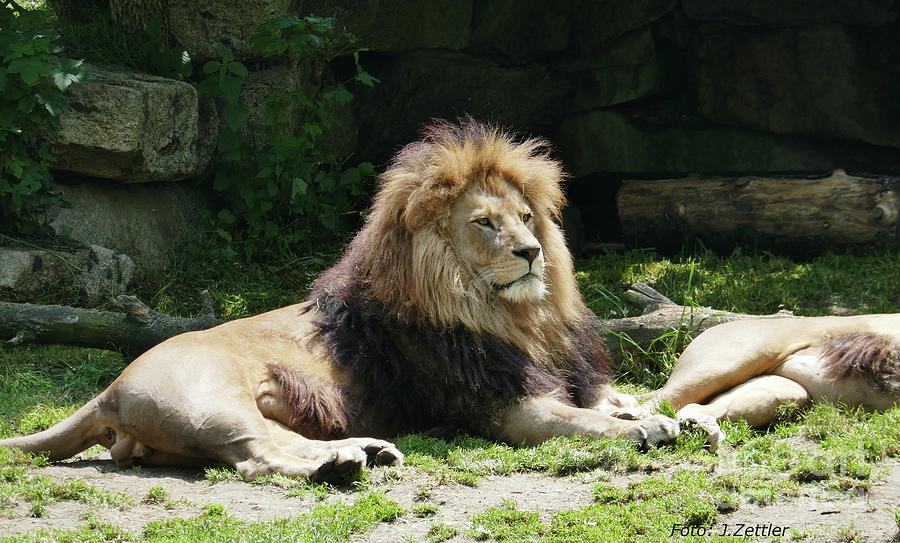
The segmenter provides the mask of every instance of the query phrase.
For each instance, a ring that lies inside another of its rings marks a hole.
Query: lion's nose
[[[514,256],[526,259],[530,266],[534,260],[540,252],[540,247],[526,247],[528,248],[517,249],[512,251]]]

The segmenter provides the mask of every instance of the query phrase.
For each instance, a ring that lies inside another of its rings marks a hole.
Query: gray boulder
[[[595,110],[571,116],[563,122],[555,139],[568,169],[576,178],[593,173],[626,172],[637,174],[676,173],[741,173],[751,171],[783,172],[788,171],[825,171],[834,167],[839,158],[827,147],[737,128],[666,125],[651,125],[615,112]]]
[[[48,214],[49,224],[60,234],[84,243],[101,245],[129,255],[143,271],[156,271],[168,269],[173,248],[182,240],[198,234],[203,225],[201,218],[204,202],[194,191],[180,184],[160,183],[123,186],[109,183],[82,183],[69,185],[54,185],[54,190],[59,192],[70,207],[53,209]]]
[[[662,88],[662,71],[657,54],[652,32],[648,27],[624,35],[611,44],[603,53],[586,60],[580,60],[563,65],[562,69],[571,72],[577,90],[571,105],[573,111],[585,110],[619,104],[654,95]]]
[[[829,24],[808,27],[774,30],[763,32],[747,27],[715,27],[705,34],[698,51],[697,103],[701,114],[712,121],[745,126],[769,132],[854,140],[876,145],[900,147],[900,110],[897,106],[897,98],[900,94],[900,70],[896,62],[897,39],[892,29],[855,29]]]
[[[191,55],[195,59],[219,59],[215,46],[218,41],[230,48],[238,60],[245,60],[252,57],[250,38],[256,31],[257,27],[273,16],[287,12],[292,2],[288,0],[259,0],[250,2],[230,0],[218,0],[199,2],[183,0],[171,0],[168,6],[167,19],[169,32]]]
[[[206,107],[201,116],[197,90],[184,82],[144,74],[115,72],[90,65],[91,80],[70,86],[68,93],[71,107],[60,115],[60,130],[53,141],[52,148],[57,160],[54,167],[59,170],[71,171],[94,177],[113,179],[127,183],[180,180],[201,173],[211,158],[217,131],[214,107]]]
[[[512,64],[525,64],[544,54],[562,51],[569,45],[568,22],[564,11],[559,4],[540,0],[496,0],[488,2],[475,2],[472,17],[472,30],[470,51],[487,54]]]
[[[566,10],[572,29],[572,40],[581,56],[585,58],[602,53],[611,42],[626,33],[643,27],[663,17],[677,6],[677,0],[634,0],[630,1],[612,0],[581,0],[583,1],[562,3]]]
[[[93,245],[75,249],[60,251],[53,251],[31,248],[0,247],[0,287],[7,287],[20,294],[36,294],[49,289],[70,285],[90,296],[110,296],[124,293],[134,274],[135,264],[128,256],[97,245]]]

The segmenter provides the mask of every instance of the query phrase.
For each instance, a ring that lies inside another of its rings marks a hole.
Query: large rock
[[[49,223],[58,233],[84,243],[101,245],[129,255],[141,269],[151,271],[165,270],[169,267],[173,248],[182,240],[197,235],[202,227],[201,213],[204,203],[196,193],[180,184],[162,183],[124,186],[108,183],[87,182],[78,184],[54,185],[54,190],[59,191],[70,207],[53,209],[48,212]]]
[[[735,128],[705,126],[701,124],[653,123],[646,119],[632,118],[620,113],[596,110],[571,116],[562,123],[555,140],[568,170],[577,177],[595,173],[628,173],[645,175],[702,173],[735,174],[774,172],[824,172],[841,167],[867,171],[896,170],[900,164],[900,153],[827,142],[814,142]]]
[[[820,0],[682,0],[681,4],[688,17],[698,20],[713,21],[722,21],[738,24],[769,25],[804,25],[826,21],[836,22],[849,25],[864,25],[877,26],[891,23],[897,19],[897,0],[831,0],[824,2]]]
[[[613,0],[580,0],[582,1],[564,3],[573,33],[572,38],[580,57],[588,58],[596,54],[601,54],[610,43],[623,34],[645,26],[659,19],[676,7],[678,0],[633,0],[629,1]]]
[[[709,28],[702,40],[697,57],[699,64],[697,102],[701,114],[713,121],[742,125],[770,132],[856,140],[872,144],[900,147],[900,66],[897,62],[898,41],[892,29],[852,29],[838,25],[824,24],[810,27],[765,31],[730,26]]]
[[[472,18],[471,51],[489,55],[499,60],[512,64],[524,64],[544,55],[564,50],[569,44],[569,28],[565,12],[559,4],[540,0],[495,0],[495,1],[475,3]]]
[[[335,16],[339,22],[359,38],[363,47],[376,51],[397,51],[428,48],[461,49],[468,45],[471,31],[472,9],[472,0],[422,0],[413,3],[403,0],[309,0],[302,3],[302,15],[311,14],[322,16]]]
[[[180,180],[202,172],[212,156],[216,134],[213,107],[206,108],[201,116],[197,90],[187,83],[145,74],[113,72],[90,65],[91,80],[71,86],[68,92],[71,108],[61,113],[59,130],[52,147],[57,160],[55,169],[77,172],[89,176],[113,179],[127,183]]]
[[[661,69],[657,55],[652,31],[647,27],[624,35],[610,45],[603,53],[588,60],[580,60],[564,65],[562,69],[571,72],[570,79],[577,89],[571,105],[571,110],[578,111],[614,105],[650,96],[657,93],[662,85]]]
[[[31,248],[0,247],[0,287],[6,287],[21,295],[37,294],[49,290],[70,285],[90,296],[116,295],[125,292],[134,274],[135,264],[128,256],[97,245],[92,245],[76,249],[54,251]]]
[[[259,0],[250,2],[241,0],[210,0],[199,2],[184,0],[170,0],[168,7],[168,29],[171,34],[191,55],[195,59],[219,59],[215,46],[219,42],[229,47],[237,58],[243,60],[253,57],[251,39],[259,26],[275,15],[287,13],[291,5],[291,0]]]
[[[564,79],[554,75],[538,64],[520,68],[507,68],[488,61],[456,52],[434,51],[418,51],[399,56],[376,55],[365,59],[368,70],[383,82],[360,93],[354,104],[359,125],[360,158],[378,163],[386,162],[399,146],[416,139],[421,126],[434,118],[443,118],[454,121],[468,114],[483,122],[494,122],[524,132],[547,135],[564,112],[571,95],[571,88]]]

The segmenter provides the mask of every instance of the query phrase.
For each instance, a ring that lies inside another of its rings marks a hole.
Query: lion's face
[[[447,235],[463,266],[468,268],[470,286],[480,290],[488,290],[510,301],[519,303],[540,300],[547,294],[547,288],[544,280],[545,258],[541,244],[535,234],[535,218],[531,208],[520,191],[507,182],[503,191],[489,192],[484,188],[476,185],[465,191],[453,204],[450,209]]]

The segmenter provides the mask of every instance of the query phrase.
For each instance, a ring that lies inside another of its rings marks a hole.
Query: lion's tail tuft
[[[50,461],[54,461],[68,458],[99,442],[100,432],[98,428],[99,398],[94,398],[72,415],[48,429],[34,434],[6,439],[0,439],[0,446],[20,449],[26,452],[37,453],[48,453]]]

